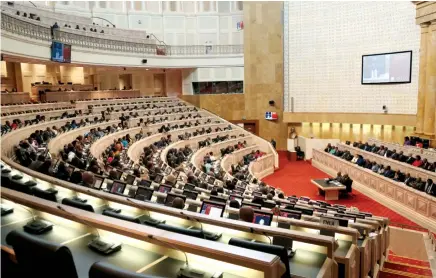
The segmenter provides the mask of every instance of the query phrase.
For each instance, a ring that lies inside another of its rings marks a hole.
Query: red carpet
[[[432,273],[430,269],[428,268],[418,267],[410,265],[396,263],[390,262],[385,262],[383,267],[387,269],[398,271],[405,272],[413,274],[418,275],[429,277],[432,277]]]
[[[318,191],[316,186],[311,183],[310,180],[316,178],[326,178],[328,175],[312,166],[309,162],[304,161],[290,162],[287,160],[285,152],[279,152],[279,162],[280,168],[273,174],[263,179],[263,181],[277,188],[281,188],[285,193],[287,195],[306,196],[316,200],[320,199],[324,201],[324,197],[317,195]],[[356,206],[359,210],[374,213],[372,214],[388,217],[392,223],[393,222],[409,225],[418,226],[418,225],[384,206],[354,189],[353,190],[354,197],[337,201],[328,201],[331,203],[336,203],[348,206]]]
[[[390,252],[388,255],[387,261],[395,263],[399,263],[414,266],[430,268],[430,263],[427,261],[418,260],[400,256],[398,256]]]

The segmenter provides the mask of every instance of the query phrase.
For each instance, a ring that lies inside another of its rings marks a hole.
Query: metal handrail
[[[132,41],[125,41],[120,38],[99,34],[86,33],[86,35],[82,34],[78,34],[73,30],[58,28],[52,29],[46,25],[42,24],[37,21],[34,23],[30,20],[24,20],[2,12],[1,29],[4,31],[34,39],[50,42],[53,40],[79,47],[101,50],[123,52],[128,53],[145,54],[163,56],[201,56],[228,55],[243,54],[243,45],[196,45],[174,46],[151,43],[154,40],[146,39],[138,39],[132,38]]]

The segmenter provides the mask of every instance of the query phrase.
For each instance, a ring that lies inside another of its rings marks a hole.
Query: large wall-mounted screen
[[[53,41],[51,51],[51,60],[54,61],[64,63],[71,63],[71,45],[65,44],[58,42]]]
[[[404,51],[402,52],[398,52],[378,54],[366,55],[362,55],[362,71],[361,84],[381,84],[404,83],[411,83],[411,77],[412,51]]]

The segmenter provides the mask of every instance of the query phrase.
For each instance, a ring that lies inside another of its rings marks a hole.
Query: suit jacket
[[[390,158],[396,160],[398,160],[399,156],[399,154],[397,153],[393,153],[395,154],[392,154]]]
[[[403,155],[399,155],[399,156],[398,160],[402,162],[406,162],[408,158],[406,157],[408,156]]]
[[[405,162],[409,164],[412,164],[415,160],[416,159],[412,157],[408,157],[406,161]]]
[[[405,179],[404,182],[407,186],[411,186],[411,183],[415,182],[416,179],[413,177],[409,177]]]

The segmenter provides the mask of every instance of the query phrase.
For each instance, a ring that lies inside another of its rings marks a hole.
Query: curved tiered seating
[[[290,272],[296,275],[304,276],[303,269],[304,259],[313,255],[319,257],[319,263],[312,266],[318,277],[337,276],[337,262],[344,266],[344,277],[360,276],[365,278],[368,273],[376,273],[386,250],[388,241],[386,233],[388,221],[374,217],[358,220],[354,223],[349,223],[348,227],[333,227],[318,223],[324,212],[315,212],[313,216],[303,215],[300,221],[281,216],[273,219],[272,228],[223,218],[213,218],[198,212],[203,200],[208,200],[211,196],[210,188],[200,190],[197,199],[186,200],[187,209],[181,210],[152,203],[161,198],[165,198],[167,193],[153,191],[152,202],[145,202],[133,199],[134,195],[123,196],[59,180],[21,166],[13,161],[13,147],[18,141],[27,137],[35,130],[55,126],[60,127],[71,119],[53,120],[15,130],[3,136],[2,160],[12,168],[11,173],[2,173],[2,182],[7,181],[6,186],[15,189],[21,188],[12,180],[12,176],[18,173],[23,176],[23,182],[27,180],[35,180],[40,191],[53,187],[57,189],[56,200],[59,202],[65,198],[76,196],[87,199],[89,204],[93,207],[96,217],[103,217],[100,223],[105,223],[106,217],[100,215],[110,201],[111,207],[119,207],[123,209],[122,215],[132,216],[139,215],[137,211],[146,212],[149,217],[165,220],[171,225],[196,226],[199,221],[206,231],[222,232],[223,236],[219,241],[225,243],[236,233],[242,233],[244,238],[259,240],[265,242],[265,235],[276,237],[280,236],[294,240],[294,247],[298,251],[290,263]],[[269,154],[256,160],[266,164],[267,158],[275,155],[263,141],[232,124],[232,130],[211,133],[192,137],[188,140],[179,140],[178,136],[189,130],[193,131],[201,126],[182,129],[173,129],[167,132],[175,141],[160,152],[158,157],[163,167],[168,168],[166,164],[166,152],[171,148],[189,145],[195,150],[198,146],[198,142],[207,138],[225,134],[238,136],[236,138],[227,140],[198,149],[187,163],[193,163],[194,168],[188,165],[186,170],[202,168],[199,164],[205,152],[219,153],[220,148],[234,144],[239,140],[247,140],[247,148],[225,155],[222,161],[232,158],[232,163],[240,160],[247,150],[263,150]],[[174,115],[169,113],[168,120],[158,124],[130,128],[104,136],[90,146],[91,154],[98,159],[104,150],[116,139],[127,134],[133,135],[142,129],[147,136],[132,144],[127,151],[128,157],[137,164],[143,148],[159,140],[163,135],[156,130],[164,125],[180,123],[180,120],[173,120]],[[62,146],[92,128],[118,123],[119,119],[115,117],[113,120],[72,130],[57,136],[49,143],[48,150],[55,155]],[[26,205],[32,204],[36,209],[44,211],[46,201],[23,195],[3,189],[3,196],[19,203],[24,200]],[[198,120],[215,119],[204,127],[219,127],[224,128],[230,124],[206,111],[198,111],[201,116]],[[134,234],[130,228],[122,232],[116,227],[93,223],[87,223],[94,227],[135,238],[139,237],[138,233]],[[280,201],[283,207],[295,204],[309,208],[315,208],[317,203],[293,199],[282,199],[275,197],[275,201]],[[314,235],[306,231],[336,234],[340,238],[338,247],[333,246],[334,239],[329,236]],[[259,173],[264,176],[263,168],[255,168],[254,161],[249,167],[254,178]],[[180,181],[170,192],[183,193],[184,181]],[[226,206],[224,216],[237,215],[239,210]],[[249,201],[253,199],[253,193],[248,186],[243,196]],[[179,248],[196,254],[195,249],[200,247],[192,246]],[[76,121],[93,118],[94,114],[74,118]],[[375,231],[374,236],[359,239],[359,232],[366,235]],[[219,196],[228,198],[230,191],[225,188]],[[270,158],[268,167],[274,169],[274,159]],[[151,181],[150,188],[156,189],[159,185]],[[126,223],[125,227],[139,224],[128,224],[125,220],[119,223]],[[214,258],[229,262],[230,260],[215,256]],[[135,118],[130,125],[134,126],[139,119]],[[79,222],[77,218],[71,216],[66,218]],[[79,215],[77,211],[71,210],[71,214]],[[279,277],[275,273],[266,277]],[[159,116],[154,118],[165,118],[167,115]],[[265,212],[269,212],[269,208],[262,208]],[[49,208],[47,212],[57,214]],[[66,217],[61,210],[60,217]],[[209,248],[218,248],[215,244]],[[204,244],[203,240],[197,244]],[[209,257],[202,252],[202,256]],[[242,138],[240,134],[247,135]]]

